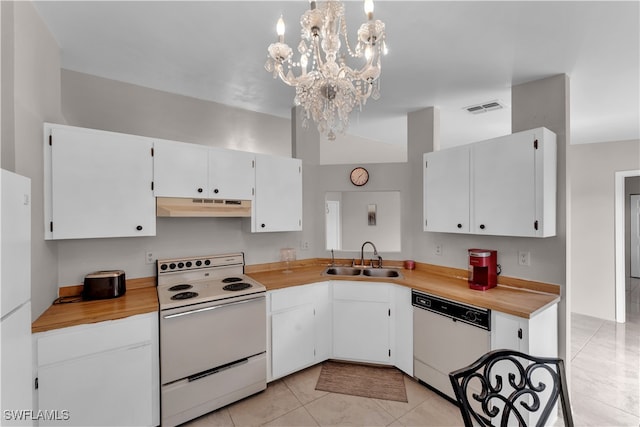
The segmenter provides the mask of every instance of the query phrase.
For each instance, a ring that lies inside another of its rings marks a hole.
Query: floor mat
[[[394,367],[365,365],[333,361],[323,362],[320,375],[315,390],[380,399],[407,402],[407,398],[403,373]]]

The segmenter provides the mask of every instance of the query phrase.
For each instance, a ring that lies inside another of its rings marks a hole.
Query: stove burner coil
[[[223,283],[230,283],[239,282],[243,280],[242,278],[238,277],[229,277],[222,280]]]
[[[177,294],[176,294],[171,297],[171,300],[181,300],[193,298],[198,296],[198,293],[194,292],[181,292]]]
[[[238,291],[246,289],[252,287],[252,285],[248,283],[244,283],[240,282],[242,283],[232,283],[224,286],[222,290],[231,291]]]
[[[193,286],[189,284],[180,284],[172,286],[167,290],[171,291],[181,291],[189,289],[191,289]]]

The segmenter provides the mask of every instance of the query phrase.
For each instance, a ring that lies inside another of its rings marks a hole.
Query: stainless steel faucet
[[[376,246],[370,241],[365,241],[362,246],[361,249],[361,258],[360,262],[361,266],[364,266],[364,249],[365,245],[370,244],[373,248],[374,251],[373,254],[376,257],[378,257],[378,263],[379,263],[378,267],[382,267],[382,258],[378,255]]]

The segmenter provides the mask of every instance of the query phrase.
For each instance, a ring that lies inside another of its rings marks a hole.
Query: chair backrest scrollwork
[[[483,426],[544,426],[554,408],[559,396],[566,427],[573,426],[573,421],[570,406],[563,360],[556,358],[546,358],[531,356],[514,350],[495,350],[486,354],[470,365],[450,373],[450,378],[463,419],[466,427],[478,425]]]

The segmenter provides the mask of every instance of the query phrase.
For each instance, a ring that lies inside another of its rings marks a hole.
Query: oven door
[[[160,311],[161,380],[163,385],[265,352],[266,348],[266,305],[264,292],[225,300],[192,305]]]

